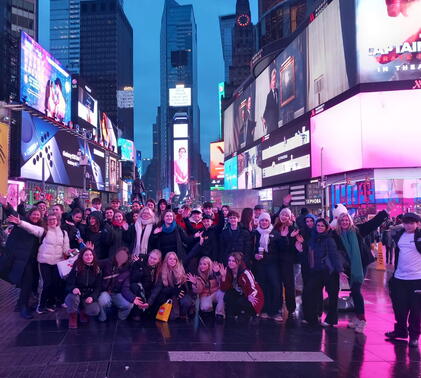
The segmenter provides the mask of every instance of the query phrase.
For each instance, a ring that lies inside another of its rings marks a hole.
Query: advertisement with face
[[[115,133],[114,126],[112,122],[109,118],[106,113],[103,112],[101,117],[100,124],[100,129],[101,139],[104,147],[112,151],[117,152],[117,141]]]
[[[238,161],[237,156],[225,161],[225,165],[224,166],[225,170],[225,174],[224,183],[225,190],[233,190],[238,189],[237,171],[238,167]]]
[[[116,192],[117,190],[117,178],[119,177],[118,172],[118,162],[116,158],[110,156],[109,163],[109,171],[110,169],[109,176],[109,188],[111,192]]]
[[[238,135],[238,140],[236,140],[235,151],[244,148],[249,145],[252,144],[255,139],[255,135],[256,125],[254,112],[255,98],[255,83],[253,83],[244,90],[234,103],[234,121],[235,135]]]
[[[421,131],[420,122],[406,109],[416,109],[421,102],[421,91],[407,90],[401,91],[362,93],[311,118],[312,152],[312,177],[318,177],[321,173],[321,159],[323,159],[323,174],[333,174],[357,169],[372,168],[421,167],[421,156],[418,152],[421,138]],[[337,141],[346,141],[346,149],[343,144]]]
[[[307,38],[307,97],[308,111],[346,91],[356,83],[356,64],[354,55],[355,47],[354,25],[352,17],[354,2],[347,0],[333,0],[309,25],[306,30]]]
[[[224,141],[221,142],[215,142],[210,144],[210,172],[211,186],[211,190],[224,188]]]
[[[271,64],[262,72],[256,80],[256,100],[255,107],[256,121],[255,140],[259,139],[268,133],[272,132],[278,128],[279,114],[279,96],[278,75],[278,71],[275,64]]]
[[[419,79],[421,72],[421,0],[399,0],[394,1],[376,0],[356,0],[357,4],[356,14],[357,20],[357,45],[359,73],[361,82],[378,82]]]
[[[183,139],[179,140],[173,140],[174,176],[174,190],[175,194],[179,195],[179,200],[180,202],[184,200],[188,191],[189,177],[189,158],[188,139]]]
[[[22,102],[51,118],[66,125],[71,121],[71,77],[61,66],[59,62],[28,35],[22,32],[21,37],[21,55],[20,78],[20,98]]]
[[[238,133],[236,136],[236,131],[234,128],[234,104],[231,104],[224,112],[224,146],[225,156],[230,155],[235,152],[238,145]]]
[[[258,188],[262,186],[262,178],[261,157],[259,154],[259,150],[258,145],[238,155],[238,189],[253,189]]]
[[[90,93],[85,89],[79,86],[78,89],[78,117],[82,119],[97,129],[98,123],[98,101],[94,99]]]
[[[310,133],[308,119],[295,122],[287,127],[283,127],[265,138],[261,145],[261,161],[263,186],[268,186],[277,185],[288,182],[308,179],[311,175],[310,162]]]

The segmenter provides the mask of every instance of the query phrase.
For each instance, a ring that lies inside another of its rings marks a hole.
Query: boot
[[[81,323],[87,323],[89,322],[89,318],[84,311],[80,311],[79,315],[79,319]]]
[[[70,313],[69,316],[69,329],[76,329],[78,328],[77,317],[77,313]]]
[[[22,306],[20,312],[20,316],[25,319],[29,320],[34,318],[30,311],[26,306]]]

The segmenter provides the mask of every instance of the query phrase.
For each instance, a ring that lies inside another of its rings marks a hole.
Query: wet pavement
[[[362,377],[379,378],[388,377],[421,378],[420,349],[408,347],[407,341],[387,342],[383,336],[384,332],[393,329],[393,314],[386,286],[388,273],[371,269],[365,284],[367,326],[365,335],[359,335],[345,326],[349,315],[342,312],[338,328],[312,329],[301,325],[299,320],[279,324],[269,320],[261,320],[256,324],[215,324],[211,319],[197,318],[186,323],[164,323],[152,321],[145,323],[112,320],[103,324],[94,320],[76,330],[68,330],[65,311],[61,310],[54,314],[36,315],[32,321],[23,320],[13,311],[17,291],[4,282],[0,282],[0,377],[187,377],[313,377]]]

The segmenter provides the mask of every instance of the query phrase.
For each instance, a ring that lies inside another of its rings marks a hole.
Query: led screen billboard
[[[135,161],[135,156],[136,152],[134,144],[134,142],[130,140],[122,138],[118,138],[118,146],[120,147],[121,151],[121,159],[127,161]]]
[[[231,190],[238,189],[238,182],[237,173],[238,165],[237,167],[238,161],[237,156],[225,161],[224,168],[225,169],[224,186],[225,190]]]
[[[176,85],[176,88],[170,88],[169,91],[169,106],[174,107],[182,107],[191,106],[191,88],[185,88],[184,85]]]
[[[253,189],[258,188],[262,186],[262,176],[261,159],[260,148],[256,146],[242,153],[237,155],[238,163],[238,189]]]
[[[22,102],[51,118],[66,125],[71,121],[71,75],[65,71],[57,60],[29,36],[22,31],[21,39],[20,89],[20,98]]]
[[[86,152],[83,139],[77,137],[64,130],[58,128],[45,121],[26,112],[22,112],[21,162],[20,176],[24,178],[42,181],[43,177],[43,162],[44,164],[44,178],[45,182],[79,187],[83,187],[83,170],[79,163],[79,153],[88,155],[88,162],[87,173],[89,174],[93,189],[101,190],[105,190],[105,154],[103,149],[91,144],[86,144]]]
[[[376,0],[356,0],[357,49],[359,73],[361,82],[379,82],[403,80],[419,79],[421,72],[421,36],[420,32],[421,26],[421,0],[398,0],[394,1]]]
[[[175,123],[177,124],[173,124],[173,137],[176,138],[188,138],[188,124],[184,123]]]
[[[224,186],[224,141],[218,142],[210,143],[210,172],[211,186],[211,190],[218,189],[222,189]]]
[[[78,117],[85,121],[92,126],[96,128],[98,127],[98,101],[92,96],[88,90],[88,87],[84,87],[78,86]]]
[[[380,168],[417,167],[421,166],[421,156],[418,152],[421,138],[421,122],[407,109],[417,109],[421,101],[421,91],[413,90],[399,91],[361,93],[311,118],[311,133],[312,177],[318,177],[321,173],[321,165],[325,175],[366,168]]]
[[[100,133],[101,137],[100,139],[104,147],[112,151],[117,152],[117,141],[115,133],[114,126],[112,122],[109,118],[106,113],[103,112],[101,117],[100,126]]]
[[[238,136],[234,127],[234,104],[231,104],[224,112],[224,150],[225,156],[230,155],[236,151],[238,144]]]
[[[264,186],[270,186],[288,182],[308,179],[311,175],[310,164],[310,133],[308,119],[296,120],[293,124],[279,129],[265,138],[260,147],[261,151],[262,182]]]
[[[188,139],[181,139],[177,140],[173,140],[173,147],[174,181],[174,193],[179,195],[179,200],[180,202],[184,200],[186,196],[188,191],[189,177],[189,156]]]
[[[117,186],[119,174],[119,164],[118,160],[114,157],[110,156],[109,161],[109,189],[112,193],[117,191]]]

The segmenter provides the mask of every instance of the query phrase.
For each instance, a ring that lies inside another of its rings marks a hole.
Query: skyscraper
[[[80,3],[85,0],[50,0],[50,53],[57,58],[70,73],[77,74],[80,72]]]
[[[250,64],[254,51],[254,40],[253,25],[251,21],[251,16],[249,0],[237,0],[236,7],[236,18],[233,31],[233,39],[232,64],[230,67],[230,85],[231,89],[235,89],[240,86],[245,79],[250,75]]]
[[[160,60],[161,100],[161,120],[158,132],[158,138],[160,142],[160,167],[162,188],[178,191],[178,185],[174,181],[174,161],[176,160],[178,151],[182,152],[181,144],[185,147],[188,158],[188,170],[184,173],[188,175],[187,186],[193,180],[197,180],[201,160],[200,153],[200,120],[198,102],[197,45],[197,29],[192,5],[180,5],[174,0],[166,0],[161,22]],[[180,193],[182,198],[184,193]]]
[[[225,69],[224,70],[225,77],[224,78],[225,83],[229,83],[230,81],[229,71],[232,64],[233,46],[233,31],[236,20],[236,14],[231,15],[219,16],[220,29],[222,49]]]
[[[122,0],[90,0],[81,2],[80,11],[80,73],[97,96],[101,108],[118,127],[121,132],[121,137],[133,140],[134,134],[133,92],[133,30],[124,12]]]

